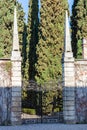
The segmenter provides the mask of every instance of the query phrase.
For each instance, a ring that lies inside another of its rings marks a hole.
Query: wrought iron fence
[[[23,86],[22,91],[22,118],[24,123],[54,123],[63,122],[63,112],[62,114],[63,108],[62,91],[62,81],[60,80],[56,82],[53,81],[47,82],[42,85],[38,85],[36,82],[32,81],[29,82],[29,86],[25,88]]]

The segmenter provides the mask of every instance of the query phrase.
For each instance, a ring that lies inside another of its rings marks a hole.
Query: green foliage
[[[45,89],[42,91],[42,111],[43,115],[48,115],[51,114],[49,115],[62,111],[63,107],[62,96],[62,87],[60,83],[59,82],[59,87],[57,82],[47,82],[49,83],[45,83],[44,85]]]
[[[24,24],[24,28],[23,37],[23,41],[22,54],[22,73],[23,87],[29,86],[28,85],[29,75],[28,74],[29,64],[28,59],[29,61],[28,56],[28,54],[29,50],[28,52],[29,48],[27,42],[27,26],[28,25]],[[25,96],[25,91],[24,94]]]
[[[35,109],[23,108],[22,107],[22,112],[28,114],[33,115],[37,114],[36,113]]]
[[[0,57],[1,59],[4,55],[3,49],[4,50],[0,45]]]
[[[36,46],[38,42],[38,26],[39,22],[38,15],[38,0],[30,0],[29,2],[29,6],[28,21],[28,26],[27,24],[28,30],[28,37],[27,37],[29,49],[28,55],[29,53],[29,78],[30,80],[34,80],[35,78],[36,71],[35,68],[35,64],[37,60],[36,50]]]
[[[2,51],[1,50],[2,54],[1,56],[6,57],[8,57],[10,55],[11,51],[12,37],[12,30],[13,18],[13,14],[12,16],[13,12],[13,4],[12,0],[9,0],[8,2],[5,0],[2,1],[2,0],[0,2],[0,45],[3,45],[1,46],[0,46]]]
[[[80,59],[82,58],[82,40],[78,40],[77,45],[77,58]]]
[[[53,0],[45,1],[41,0],[40,20],[39,31],[39,41],[37,45],[36,52],[38,57],[37,58],[37,62],[35,66],[37,71],[37,73],[35,77],[36,81],[40,84],[42,84],[47,81],[58,79],[58,78],[62,73],[61,59],[62,57],[64,38],[64,17],[65,11],[67,8],[67,1],[65,0],[57,0],[51,1]]]
[[[36,71],[35,66],[36,60],[37,62],[36,50],[36,46],[38,42],[38,25],[39,21],[38,16],[38,0],[29,0],[29,5],[28,18],[28,22],[25,28],[26,28],[25,31],[26,32],[25,37],[24,48],[23,53],[24,51],[23,55],[24,53],[23,62],[23,70],[22,68],[23,72],[23,83],[25,87],[29,85],[29,80],[34,80],[35,78]],[[27,40],[26,38],[27,36]]]
[[[10,57],[11,53],[12,46],[13,28],[13,20],[14,4],[14,0],[8,0],[10,1],[5,0],[1,0],[0,3],[0,49],[1,49],[0,53],[0,57],[2,57],[6,58]],[[22,35],[23,31],[24,27],[23,29],[24,23],[24,19],[23,21],[24,17],[24,14],[23,9],[19,3],[17,1],[18,15],[19,13],[18,18],[19,34],[19,41],[21,45],[22,43]]]
[[[78,58],[82,56],[81,45],[82,44],[80,44],[83,38],[87,38],[87,23],[86,25],[87,21],[87,0],[74,0],[74,2],[72,12],[71,22],[72,32],[72,44],[74,55],[74,56]]]

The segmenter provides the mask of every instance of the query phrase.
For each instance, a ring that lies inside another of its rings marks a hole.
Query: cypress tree
[[[59,107],[59,103],[57,107],[57,96],[61,96],[60,89],[57,93],[57,91],[55,87],[57,84],[55,83],[58,83],[58,78],[61,78],[62,72],[62,68],[61,61],[64,44],[64,21],[65,11],[67,8],[67,1],[65,0],[51,0],[45,1],[47,0],[41,0],[40,18],[39,31],[39,40],[37,46],[37,60],[36,67],[37,73],[35,77],[37,83],[41,84],[45,90],[45,92],[43,89],[42,93],[42,113],[48,115],[46,114],[51,114],[52,112],[56,112],[60,111]],[[51,88],[53,88],[54,91],[53,92]],[[49,90],[48,88],[49,85]],[[44,91],[44,94],[43,92]]]
[[[36,71],[35,68],[35,64],[37,60],[36,51],[36,46],[38,42],[38,25],[39,21],[38,16],[38,0],[29,0],[29,7],[28,18],[28,22],[27,27],[28,35],[27,39],[29,50],[28,49],[28,54],[29,68],[29,74],[28,72],[29,76],[29,80],[34,80],[35,79],[35,75]]]
[[[75,57],[80,58],[82,57],[82,39],[87,37],[87,28],[86,30],[87,26],[87,1],[85,0],[74,0],[74,2],[72,12],[71,22],[72,34],[72,44],[74,55]]]
[[[39,33],[39,41],[37,47],[37,61],[36,66],[37,74],[35,78],[38,83],[41,84],[48,81],[53,80],[58,80],[58,77],[60,77],[62,73],[61,59],[62,57],[64,38],[64,17],[65,11],[67,8],[67,0],[51,0],[47,1],[45,0],[41,0],[40,20]]]
[[[38,42],[38,26],[39,22],[38,13],[38,0],[29,0],[29,6],[28,4],[29,9],[28,14],[27,31],[26,35],[27,37],[26,48],[25,46],[26,54],[26,58],[24,60],[26,61],[24,69],[23,80],[25,88],[24,97],[27,97],[23,99],[24,103],[26,100],[27,104],[25,105],[28,105],[30,103],[33,109],[34,108],[35,110],[36,106],[36,92],[32,91],[26,91],[26,87],[29,85],[29,81],[31,80],[35,80],[35,75],[36,71],[35,68],[35,64],[37,60],[36,51],[36,46]]]

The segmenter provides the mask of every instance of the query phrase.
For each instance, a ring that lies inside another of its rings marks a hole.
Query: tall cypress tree
[[[87,0],[74,0],[74,2],[72,12],[71,22],[72,32],[72,44],[74,55],[75,57],[80,58],[81,58],[82,54],[82,39],[87,37],[87,28],[86,30],[87,26]]]
[[[39,42],[37,46],[37,54],[38,58],[36,66],[37,73],[36,78],[35,76],[37,82],[41,84],[47,81],[54,80],[58,80],[58,77],[60,77],[62,72],[61,60],[62,56],[64,39],[64,17],[65,11],[67,8],[67,0],[49,0],[50,1],[45,0],[41,0],[40,20],[39,35]]]
[[[29,72],[28,75],[29,73],[29,78],[30,80],[34,80],[35,79],[35,75],[36,71],[35,68],[35,64],[37,60],[36,51],[36,46],[38,42],[38,25],[39,21],[38,14],[38,0],[29,0],[29,8],[28,19],[28,23],[27,27],[28,37],[27,38],[29,50],[28,49],[29,52],[28,53],[29,57],[28,55],[29,60],[28,58],[29,62]]]
[[[10,1],[5,0],[1,0],[0,3],[0,51],[1,49],[0,53],[0,57],[10,57],[11,53],[12,45],[13,29],[13,16],[14,12],[13,14],[14,10],[14,0],[8,0]],[[23,9],[19,3],[17,1],[18,15],[18,21],[19,31],[18,29],[19,33],[19,41],[21,45],[22,43],[22,36],[23,32],[24,20],[24,14]]]

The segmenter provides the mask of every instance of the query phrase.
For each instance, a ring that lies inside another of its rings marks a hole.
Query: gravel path
[[[56,124],[31,124],[33,125],[28,125],[14,126],[0,126],[0,130],[87,130],[87,124],[82,124],[78,125],[80,124],[74,125],[70,125]]]

